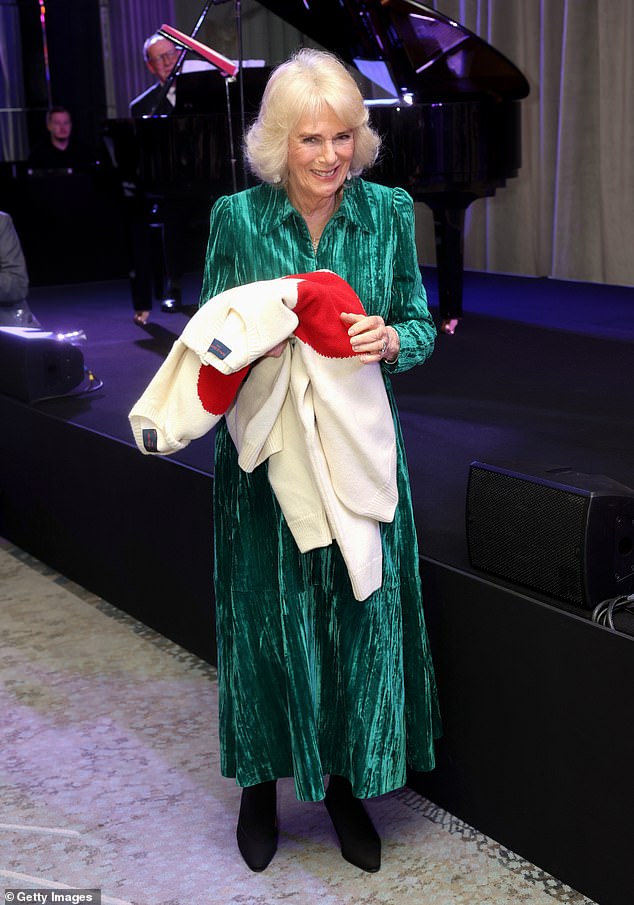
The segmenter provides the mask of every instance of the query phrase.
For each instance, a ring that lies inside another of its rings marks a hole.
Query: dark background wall
[[[100,8],[98,0],[52,0],[46,6],[46,41],[48,49],[48,82],[44,52],[44,37],[37,2],[23,3],[19,7],[23,54],[23,73],[27,114],[28,139],[31,146],[45,134],[45,112],[49,104],[67,106],[73,117],[75,135],[87,141],[95,140],[99,132],[100,123],[106,116],[106,98],[100,22]]]

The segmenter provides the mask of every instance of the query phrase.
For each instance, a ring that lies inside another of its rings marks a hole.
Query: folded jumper
[[[392,416],[379,363],[362,364],[352,350],[346,326],[339,319],[342,312],[365,314],[359,298],[347,283],[329,270],[236,286],[211,299],[191,319],[129,416],[135,441],[143,454],[171,454],[207,432],[224,416],[237,450],[240,467],[249,472],[267,460],[269,479],[296,543],[302,552],[337,541],[347,566],[355,597],[362,601],[382,584],[382,559],[379,523],[392,521],[398,497],[396,485],[396,443]],[[269,357],[266,353],[288,338],[288,343],[281,357]]]

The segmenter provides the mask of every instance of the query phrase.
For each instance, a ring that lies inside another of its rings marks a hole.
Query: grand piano
[[[373,123],[383,137],[383,155],[367,177],[382,183],[406,188],[415,200],[426,203],[433,211],[437,262],[439,306],[442,331],[452,334],[462,314],[464,217],[467,207],[476,199],[492,195],[519,171],[521,159],[520,101],[530,93],[525,77],[506,57],[457,22],[415,0],[260,0],[260,4],[281,17],[307,36],[357,68]],[[201,115],[162,117],[130,123],[123,129],[134,146],[139,180],[150,196],[181,184],[208,198],[231,189],[230,175],[228,117],[222,108],[221,75],[212,73],[206,95],[209,108]],[[247,90],[250,110],[257,108],[258,90]],[[240,119],[233,102],[232,131],[240,128]],[[234,146],[241,147],[240,135],[235,135]]]

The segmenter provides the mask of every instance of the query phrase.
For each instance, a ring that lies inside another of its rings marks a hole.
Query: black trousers
[[[181,277],[183,273],[180,236],[183,226],[183,212],[177,204],[162,196],[138,196],[126,200],[130,253],[130,285],[133,310],[151,310],[154,302],[170,298],[179,298]]]

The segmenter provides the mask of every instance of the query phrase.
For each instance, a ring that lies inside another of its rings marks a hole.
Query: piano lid
[[[505,56],[460,24],[415,0],[260,0],[260,3],[321,45],[357,67],[359,71],[386,87],[391,83],[395,96],[411,95],[413,102],[432,102],[470,100],[487,97],[514,100],[528,96],[529,85],[522,73]],[[384,74],[376,75],[377,64]]]

